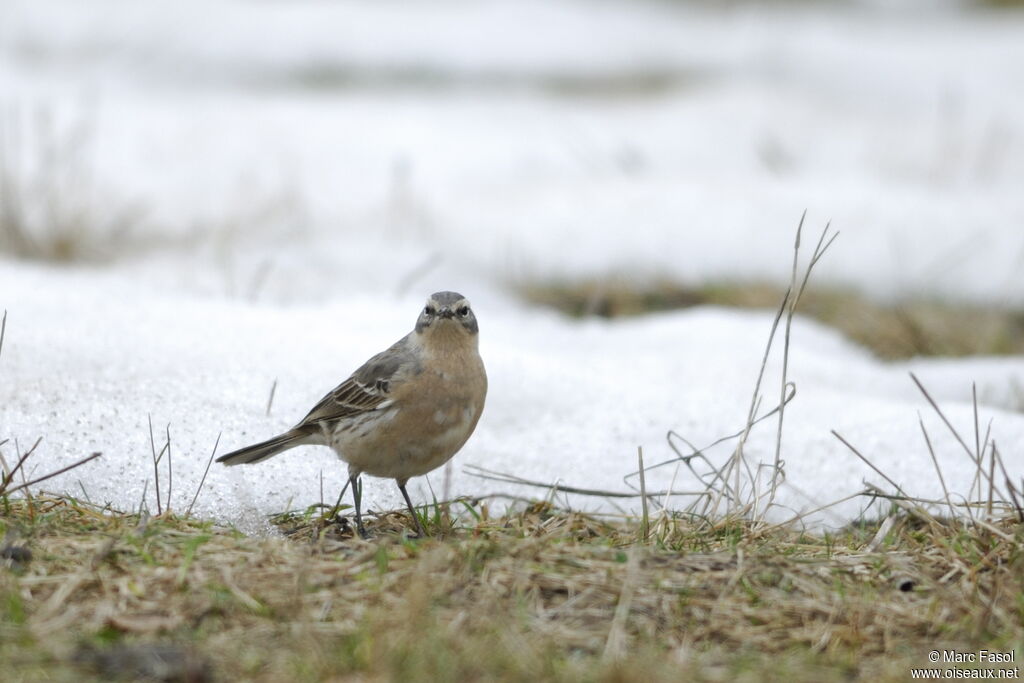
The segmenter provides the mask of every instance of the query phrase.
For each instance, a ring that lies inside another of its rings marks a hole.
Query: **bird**
[[[371,358],[326,395],[293,428],[264,441],[234,451],[216,459],[225,465],[254,464],[301,445],[329,446],[348,467],[348,485],[352,486],[357,530],[362,539],[368,537],[361,515],[361,474],[395,480],[411,514],[419,537],[426,536],[405,487],[410,478],[428,473],[449,461],[471,437],[481,416],[487,392],[487,376],[479,350],[479,325],[469,301],[458,292],[440,291],[429,296],[410,333]]]

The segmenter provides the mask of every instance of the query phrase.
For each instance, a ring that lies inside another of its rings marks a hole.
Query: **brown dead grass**
[[[918,356],[1015,355],[1024,354],[1024,310],[999,309],[929,300],[910,300],[893,304],[878,303],[854,291],[818,288],[804,292],[800,302],[801,313],[829,325],[884,359],[900,359]],[[762,282],[725,282],[688,286],[664,279],[645,282],[611,276],[607,279],[523,284],[516,287],[528,301],[553,307],[572,316],[616,317],[705,305],[776,309],[784,294],[780,287]]]
[[[998,527],[1005,537],[950,524],[923,526],[907,518],[896,523],[875,553],[865,550],[874,530],[851,529],[836,537],[815,537],[788,530],[757,532],[739,523],[700,527],[662,517],[648,542],[640,542],[636,522],[611,523],[537,504],[521,512],[493,518],[484,505],[473,508],[476,519],[431,524],[432,538],[408,541],[394,531],[409,523],[398,513],[376,520],[377,537],[367,543],[320,519],[291,515],[278,519],[290,537],[253,538],[205,523],[173,517],[147,519],[105,511],[64,498],[2,501],[0,525],[8,534],[7,548],[28,549],[33,556],[0,567],[0,658],[5,664],[5,680],[389,680],[657,681],[694,680],[906,680],[910,667],[929,666],[925,655],[935,648],[1008,650],[1024,646],[1021,525],[1006,521]]]

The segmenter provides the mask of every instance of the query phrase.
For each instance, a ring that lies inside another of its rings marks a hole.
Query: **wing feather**
[[[391,394],[394,384],[418,369],[419,363],[408,342],[407,336],[386,350],[373,356],[349,377],[322,398],[297,427],[304,427],[327,421],[354,416],[362,413],[385,408],[393,404],[394,400]]]

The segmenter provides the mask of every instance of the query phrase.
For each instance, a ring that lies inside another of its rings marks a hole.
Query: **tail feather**
[[[311,442],[309,432],[293,429],[265,441],[242,448],[217,458],[217,462],[221,462],[228,466],[243,464],[250,464],[262,461],[292,448]]]

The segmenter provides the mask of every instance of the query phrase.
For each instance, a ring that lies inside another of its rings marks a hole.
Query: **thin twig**
[[[935,469],[940,482],[947,505],[949,508],[951,516],[954,514],[954,510],[948,489],[946,484],[928,433],[920,413],[918,413],[919,425]],[[967,508],[969,516],[971,509]]]
[[[795,239],[791,280],[789,291],[794,292],[789,303],[784,331],[783,352],[780,386],[780,400],[777,424],[775,449],[768,500],[765,512],[773,505],[778,490],[779,474],[783,465],[781,457],[782,438],[787,388],[789,384],[788,375],[792,325],[796,310],[814,268],[839,234],[834,234],[826,243],[825,239],[830,229],[830,222],[826,224],[812,253],[810,260],[798,288],[796,282],[798,267],[801,235],[806,213],[805,209],[798,225]]]
[[[478,478],[520,485],[536,487],[565,493],[610,498],[636,498],[644,495],[639,492],[621,492],[582,488],[529,480],[512,475],[494,471],[473,465],[466,465],[467,473]],[[704,496],[708,495],[708,491],[684,492],[671,492],[675,495],[685,495]],[[646,492],[646,497],[656,497],[665,495],[668,491]]]
[[[897,484],[887,475],[879,469],[876,466],[835,430],[831,430],[831,433],[859,458],[873,470],[888,482],[903,496],[907,495],[898,484]]]
[[[669,503],[679,471],[679,465],[678,462],[670,481],[669,487],[661,503],[661,509],[664,511],[669,509]]]
[[[1018,499],[1016,490],[1005,468],[1002,458],[994,441],[992,445],[994,455],[999,464],[1001,472],[1006,484],[1009,496],[1021,522],[1024,523],[1024,508]]]
[[[646,484],[644,471],[642,446],[638,446],[638,470],[640,474],[641,499],[642,509],[642,521],[641,532],[643,542],[647,542],[649,533],[649,516],[648,501],[646,491]]]
[[[810,275],[813,269],[838,237],[840,233],[838,231],[832,234],[826,242],[825,237],[831,228],[831,222],[828,221],[821,235],[810,260],[808,267],[805,271],[803,280],[797,292],[797,302],[801,298],[809,281]]]
[[[886,494],[876,492],[882,490],[875,487],[869,492],[864,492],[855,495],[869,495],[887,500],[913,502],[922,505],[928,505],[941,507],[947,505],[945,500],[921,497],[904,494]],[[951,505],[957,508],[975,508],[983,511],[987,504],[986,500],[969,500],[965,498],[962,502],[952,501]],[[951,498],[958,494],[952,493]],[[1009,506],[1009,503],[1002,504]]]
[[[990,453],[989,482],[990,482],[986,509],[986,519],[992,519],[992,510],[993,498],[995,490],[994,480],[995,460],[995,444],[993,441],[993,447]]]
[[[202,489],[209,470],[216,453],[222,433],[219,433],[200,482],[198,487],[186,511],[185,516],[187,518],[189,517],[200,492]]]
[[[716,482],[721,481],[725,485],[723,472],[714,466],[706,455],[695,448],[690,442],[680,435],[670,431],[668,439],[669,445],[678,457],[660,464],[676,463],[676,472],[680,462],[686,466],[698,481],[704,482],[706,490],[710,491],[714,489]],[[671,440],[673,435],[683,441],[691,450],[691,454],[687,456],[683,455]],[[695,512],[695,506],[702,500],[704,504],[701,514],[705,513],[711,501],[710,495],[705,497],[695,499],[687,508]],[[693,460],[698,457],[705,462],[710,471],[704,474],[698,473],[693,464]],[[705,479],[708,475],[712,475],[709,482]],[[636,489],[624,479],[629,487]],[[648,472],[655,467],[647,467]]]
[[[146,499],[148,491],[148,483],[149,481],[148,478],[144,481],[144,486],[138,508],[138,513],[141,515],[144,509],[149,509],[146,506]]]
[[[994,418],[990,418],[987,424],[986,432],[981,444],[981,453],[988,449],[991,438],[991,433],[993,425]]]
[[[269,417],[270,415],[272,406],[276,391],[278,381],[276,377],[273,381],[270,391],[266,408],[265,415]]]
[[[775,449],[768,505],[770,507],[775,498],[777,487],[775,483],[775,476],[781,463],[781,449],[787,385],[790,342],[792,323],[797,297],[793,296],[792,300],[789,304],[785,325],[781,377],[780,398],[776,434]],[[802,229],[807,213],[805,208],[797,227],[793,250],[793,258],[790,283],[783,301],[784,308],[796,285]]]
[[[867,489],[849,495],[843,498],[798,514],[790,518],[785,521],[756,531],[757,534],[765,534],[770,533],[778,529],[782,529],[786,528],[808,516],[831,508],[861,496],[866,495]]]
[[[167,511],[170,512],[172,507],[172,498],[173,476],[172,464],[171,445],[171,439],[169,431],[169,422],[166,428],[166,445],[168,465],[168,481],[167,498],[168,500]]]
[[[925,510],[918,499],[906,495],[898,496],[892,496],[871,483],[865,482],[867,489],[866,495],[877,497],[889,500],[895,505],[909,514],[930,525],[937,525],[938,523],[932,515]],[[917,503],[916,507],[909,503]]]
[[[973,419],[975,442],[975,452],[976,460],[980,463],[983,452],[980,443],[980,436],[976,382],[972,382],[972,397]],[[976,485],[980,486],[979,475],[976,469],[971,489]]]
[[[0,495],[8,494],[15,489],[8,491],[7,487],[13,479],[15,475],[22,467],[25,462],[33,453],[43,438],[40,436],[28,451],[20,455],[13,469],[10,470],[0,483]]]
[[[0,319],[0,356],[2,356],[2,353],[5,336],[7,315],[7,311],[5,308],[3,316],[1,321]]]
[[[20,473],[23,484],[27,484],[28,478],[25,467],[20,467]],[[20,447],[16,438],[15,441],[15,446],[16,452],[21,460],[22,463],[27,462],[27,458],[21,459],[20,455]],[[26,488],[25,491],[25,497],[30,501],[30,510],[31,508],[32,495],[30,490]],[[42,438],[40,437],[29,451],[33,451]],[[34,516],[34,511],[29,514]]]
[[[159,482],[159,474],[158,465],[159,459],[156,452],[155,446],[155,442],[152,425],[151,414],[147,414],[152,456],[154,471],[156,496],[157,502],[158,516],[162,513],[162,509]]]
[[[869,495],[890,500],[900,508],[930,524],[938,525],[937,521],[921,507],[922,503],[934,503],[938,501],[931,501],[905,496],[895,496],[885,493],[873,485],[867,484]],[[985,529],[1009,542],[1015,543],[1014,537],[999,529],[993,525],[980,519],[975,519],[974,524]],[[918,503],[918,507],[909,506],[911,502]]]
[[[89,496],[80,478],[77,482],[81,490],[86,501],[90,504],[92,504],[91,498]]]
[[[910,372],[910,376],[928,402],[936,413],[947,427],[951,433],[974,463],[981,473],[986,474],[982,466],[981,459],[974,454],[969,447],[930,394],[914,373]]]
[[[719,438],[702,448],[697,448],[683,436],[674,430],[669,430],[666,435],[666,439],[670,448],[675,452],[677,456],[646,467],[648,472],[683,460],[688,465],[691,458],[700,457],[710,464],[703,452],[707,451],[723,443],[739,437],[745,431],[742,429],[734,433]],[[672,441],[673,437],[683,441],[692,452],[687,455],[683,455]],[[755,420],[755,425],[770,418],[778,412],[779,407],[777,406],[770,411],[763,414]],[[627,473],[623,478],[624,483],[631,488],[638,490],[633,484],[629,483],[629,479],[638,476],[638,471]],[[791,385],[791,391],[785,402],[791,402],[796,394],[795,385]]]
[[[9,494],[17,491],[59,475],[76,468],[92,460],[101,456],[102,452],[94,452],[93,454],[79,461],[58,470],[15,487],[5,493]]]
[[[745,427],[739,438],[735,449],[726,467],[730,471],[735,468],[736,480],[734,486],[734,495],[737,502],[740,496],[740,485],[739,481],[740,471],[738,464],[744,462],[743,450],[751,430],[755,423],[754,419],[760,399],[760,389],[766,369],[769,356],[778,327],[787,304],[792,293],[792,289],[787,289],[772,324],[755,385]],[[718,502],[721,498],[720,494],[715,500],[712,511],[717,511]]]
[[[670,429],[665,436],[670,448],[675,452],[676,457],[645,467],[647,472],[674,463],[678,466],[680,462],[686,465],[695,478],[705,483],[706,495],[695,498],[686,509],[692,514],[706,516],[710,507],[717,506],[717,498],[724,496],[731,504],[734,499],[727,480],[729,465],[734,462],[731,457],[724,468],[716,468],[703,451],[708,450],[726,441],[737,438],[743,434],[744,430],[717,439],[702,449],[697,447],[684,436]],[[703,474],[697,471],[693,464],[693,459],[702,459],[710,471]],[[630,488],[638,492],[637,487],[629,481],[631,477],[636,477],[639,473],[635,471],[623,476],[623,482]],[[767,419],[779,410],[779,406],[755,419],[755,424]],[[673,442],[673,438],[680,440],[691,450],[687,455]],[[789,384],[790,393],[785,399],[786,404],[795,397],[796,391],[795,385]],[[716,482],[721,482],[724,487],[720,489],[716,488]],[[702,510],[696,511],[696,505],[703,503]],[[718,496],[712,496],[710,492],[717,492]],[[672,476],[674,482],[676,474]],[[659,504],[655,497],[655,503]]]

